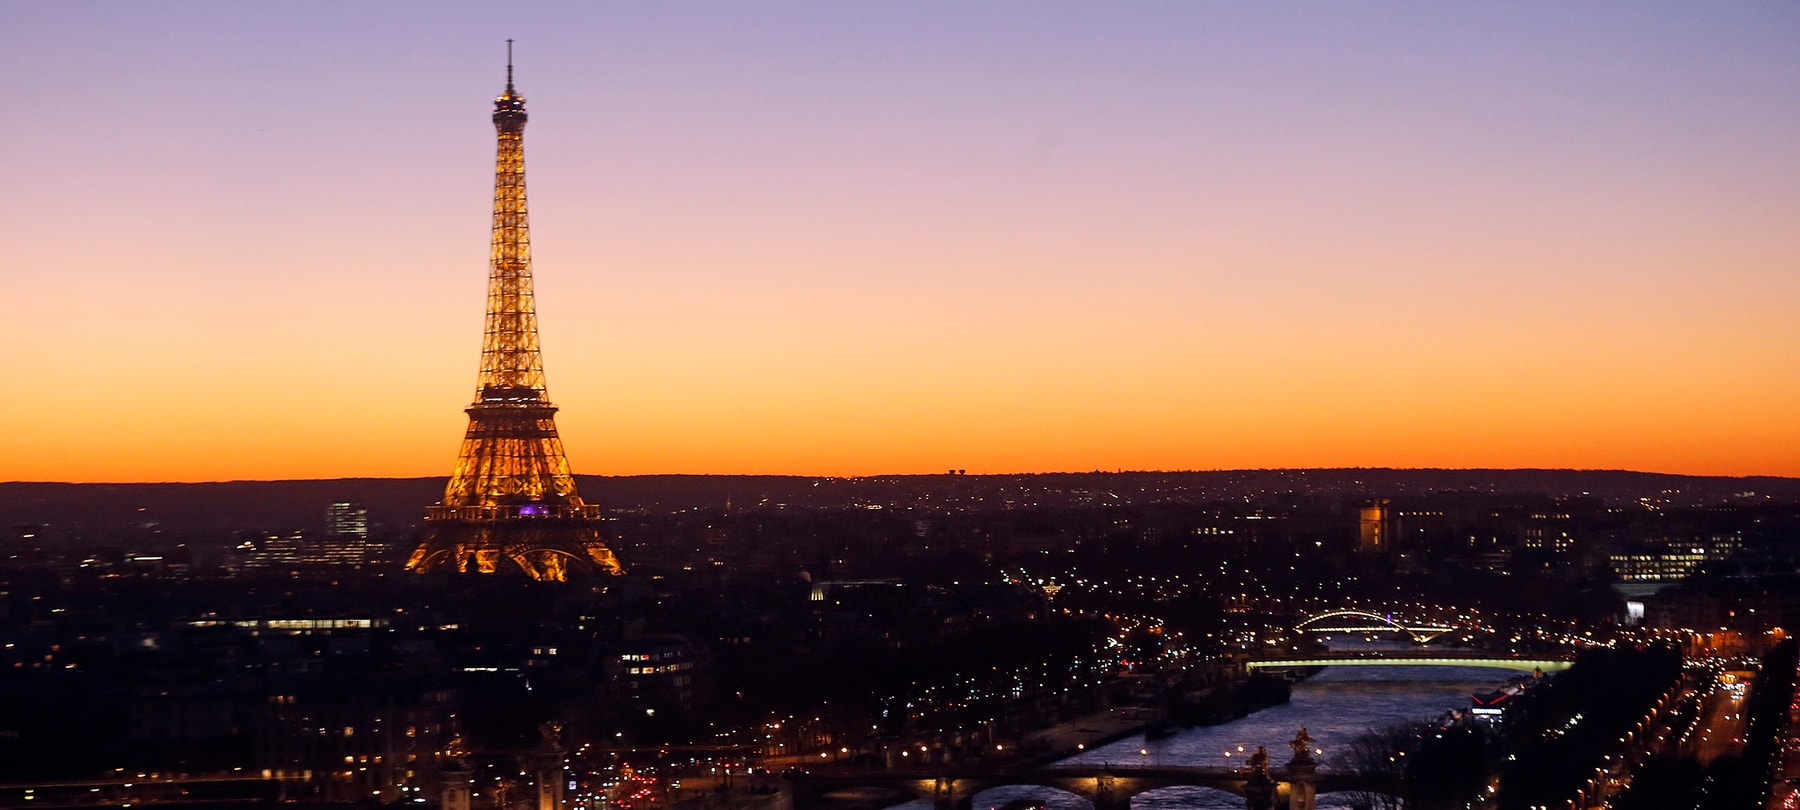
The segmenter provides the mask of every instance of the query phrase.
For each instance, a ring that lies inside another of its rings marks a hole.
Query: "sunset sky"
[[[504,86],[505,39],[517,39],[517,87],[531,105],[525,143],[542,342],[559,427],[577,473],[889,473],[1368,466],[1616,468],[1693,474],[1800,475],[1800,3],[1229,3],[1221,2],[119,3],[16,0],[0,4],[0,71],[13,89],[0,125],[6,168],[1,480],[150,482],[449,474],[479,367],[493,177],[492,99]]]

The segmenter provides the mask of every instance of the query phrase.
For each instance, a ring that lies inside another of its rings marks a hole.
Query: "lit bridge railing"
[[[1496,668],[1523,671],[1558,671],[1568,669],[1573,663],[1572,657],[1460,652],[1371,651],[1367,652],[1258,656],[1246,662],[1246,669],[1288,669],[1305,667],[1352,666],[1440,666]]]

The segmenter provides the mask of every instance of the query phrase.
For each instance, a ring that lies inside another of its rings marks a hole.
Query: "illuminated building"
[[[353,502],[337,502],[329,505],[327,512],[327,534],[336,537],[351,537],[366,538],[368,534],[367,510],[362,504]]]
[[[634,706],[646,708],[653,712],[658,708],[688,710],[697,708],[697,697],[704,692],[699,687],[698,680],[704,670],[704,656],[685,640],[672,638],[647,638],[626,643],[617,656],[613,679],[617,696]]]
[[[1361,509],[1359,517],[1359,553],[1367,555],[1385,555],[1391,551],[1392,520],[1389,511],[1389,501],[1381,500],[1375,504]]]
[[[408,675],[385,674],[281,673],[264,680],[261,704],[251,715],[255,769],[305,776],[306,789],[325,802],[377,801],[386,804],[433,795],[435,783],[442,783],[437,769],[438,749],[449,733],[455,716],[454,692]]]
[[[1683,540],[1665,540],[1652,547],[1634,552],[1610,555],[1609,562],[1615,574],[1623,581],[1658,582],[1672,582],[1686,577],[1703,563],[1725,561],[1742,549],[1742,537],[1735,533]]]
[[[353,535],[337,535],[318,537],[299,532],[284,534],[268,534],[255,540],[246,540],[237,546],[244,568],[284,568],[341,565],[360,566],[371,562],[377,550],[364,537]]]
[[[1575,542],[1568,531],[1545,526],[1532,526],[1525,529],[1524,549],[1561,554],[1571,551],[1575,546]]]
[[[485,336],[478,384],[473,403],[465,410],[471,421],[442,502],[427,509],[425,537],[405,566],[412,571],[446,570],[469,573],[494,573],[503,569],[522,571],[535,580],[563,581],[569,572],[618,574],[621,568],[599,533],[600,510],[580,499],[552,417],[557,410],[548,400],[539,342],[530,261],[522,135],[527,118],[525,100],[514,89],[509,41],[507,85],[496,101],[492,119],[499,134]]]

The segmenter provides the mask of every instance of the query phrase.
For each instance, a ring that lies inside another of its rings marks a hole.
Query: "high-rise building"
[[[461,452],[441,504],[427,508],[427,534],[406,565],[412,571],[451,570],[470,574],[518,570],[537,580],[562,581],[570,572],[619,574],[620,566],[599,533],[600,510],[580,499],[552,417],[557,410],[548,399],[539,343],[531,269],[522,135],[527,119],[525,99],[514,89],[510,39],[505,92],[496,99],[492,119],[499,133],[485,335],[479,379]]]
[[[367,510],[362,504],[354,502],[337,502],[329,505],[327,511],[326,531],[329,536],[366,538],[368,534]]]
[[[1359,516],[1359,537],[1358,550],[1361,554],[1375,556],[1391,554],[1392,550],[1392,518],[1389,502],[1385,499],[1360,509]]]

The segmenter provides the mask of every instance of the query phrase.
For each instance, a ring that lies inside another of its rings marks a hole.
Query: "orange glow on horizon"
[[[11,75],[32,75],[31,112],[0,126],[16,159],[0,218],[10,225],[0,481],[122,482],[448,476],[455,463],[479,361],[493,190],[492,96],[503,87],[499,29],[521,40],[518,89],[533,105],[525,140],[535,281],[549,399],[575,474],[876,474],[1369,467],[1620,469],[1695,475],[1800,476],[1800,194],[1800,114],[1789,78],[1800,75],[1800,7],[1467,6],[1385,13],[1350,7],[1181,4],[1119,9],[847,5],[833,10],[737,5],[632,7],[630,14],[561,3],[461,7],[424,37],[410,3],[359,9],[357,19],[293,5],[140,7],[50,3],[9,10]]]

